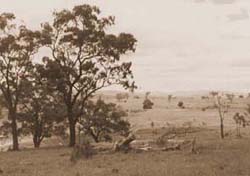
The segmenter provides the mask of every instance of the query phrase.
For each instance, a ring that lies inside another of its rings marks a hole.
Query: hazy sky
[[[102,10],[104,15],[112,15],[116,16],[116,26],[114,30],[133,33],[139,41],[137,52],[131,57],[134,63],[133,67],[137,84],[142,90],[149,91],[181,91],[212,90],[247,91],[250,87],[250,0],[98,0],[44,0],[40,1],[28,0],[1,0],[0,11],[3,12],[7,11],[14,12],[18,17],[23,19],[29,25],[33,27],[37,26],[44,21],[50,20],[52,11],[56,9],[69,8],[76,4],[85,3],[97,4]]]

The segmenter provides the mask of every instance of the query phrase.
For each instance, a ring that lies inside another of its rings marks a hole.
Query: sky
[[[136,82],[140,90],[145,91],[176,92],[175,91],[204,91],[216,90],[246,92],[250,89],[250,0],[135,0],[46,0],[39,1],[29,0],[1,0],[0,12],[14,12],[18,18],[23,19],[27,25],[34,28],[39,27],[40,23],[51,20],[51,15],[54,10],[59,10],[65,8],[71,8],[75,5],[80,4],[87,3],[99,6],[104,16],[113,15],[116,17],[116,25],[112,30],[119,32],[128,32],[133,34],[138,40],[137,49],[135,53],[126,56],[133,62],[133,69]]]

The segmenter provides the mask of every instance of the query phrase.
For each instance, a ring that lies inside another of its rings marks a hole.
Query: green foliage
[[[92,137],[95,141],[96,142],[103,140],[107,141],[112,140],[111,134],[118,134],[124,136],[129,135],[130,125],[128,121],[122,119],[122,117],[124,117],[127,115],[126,112],[118,108],[115,104],[111,103],[106,103],[102,100],[98,100],[96,103],[92,102],[88,102],[87,106],[85,108],[85,112],[79,122],[81,125],[84,132]]]

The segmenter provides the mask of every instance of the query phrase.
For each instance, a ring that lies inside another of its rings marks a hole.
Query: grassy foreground
[[[103,96],[104,100],[117,103],[129,112],[128,118],[137,133],[136,135],[137,139],[148,141],[154,140],[164,133],[163,127],[174,126],[182,126],[187,123],[193,126],[197,126],[202,129],[190,134],[184,137],[188,140],[196,137],[197,145],[196,144],[197,151],[196,155],[190,152],[190,147],[183,148],[179,151],[151,151],[139,153],[134,152],[126,153],[99,153],[89,160],[83,159],[74,164],[70,160],[72,149],[65,147],[53,147],[45,148],[43,144],[41,149],[27,149],[16,152],[0,152],[0,176],[246,176],[250,175],[250,132],[248,127],[242,131],[243,138],[235,138],[235,124],[232,118],[235,112],[244,112],[249,99],[235,99],[225,121],[225,131],[229,135],[223,140],[220,139],[219,128],[219,121],[217,109],[209,108],[203,111],[203,107],[213,107],[213,99],[203,100],[199,97],[178,97],[174,99],[169,104],[167,97],[161,96],[150,97],[155,104],[153,109],[148,111],[142,111],[142,104],[143,98],[137,99],[132,97],[126,102],[118,102],[113,96]],[[181,110],[176,106],[179,101],[184,101],[186,108]],[[153,133],[152,129],[149,129],[153,121],[158,134]],[[50,146],[56,144],[52,142]]]
[[[236,139],[233,135],[228,137],[224,140],[219,139],[219,134],[217,130],[203,130],[194,134],[197,138],[197,154],[191,153],[189,149],[185,149],[178,151],[170,151],[166,152],[162,151],[153,151],[138,153],[133,152],[125,154],[126,153],[115,153],[97,154],[91,159],[83,159],[74,164],[70,161],[71,149],[64,147],[46,148],[34,150],[34,149],[25,150],[17,152],[6,152],[0,153],[0,175],[3,176],[113,176],[169,176],[207,176],[243,176],[250,175],[250,169],[249,165],[250,157],[250,140],[246,135],[244,138]]]

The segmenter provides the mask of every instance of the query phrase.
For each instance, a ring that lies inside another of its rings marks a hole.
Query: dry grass
[[[75,163],[70,162],[70,157],[72,149],[62,147],[60,148],[47,148],[36,150],[31,149],[18,152],[6,152],[0,154],[0,169],[4,172],[0,175],[7,176],[110,176],[114,175],[127,176],[164,176],[168,175],[173,176],[183,176],[187,175],[191,176],[200,175],[204,176],[206,175],[210,176],[223,175],[231,176],[250,175],[249,161],[250,155],[250,141],[248,137],[238,139],[233,136],[229,137],[224,140],[219,139],[219,133],[215,130],[202,130],[188,135],[187,137],[197,136],[197,154],[192,154],[189,149],[184,149],[180,151],[172,151],[168,152],[158,151],[152,151],[139,153],[131,152],[126,154],[122,153],[112,153],[112,152],[94,155],[92,159],[83,159]],[[145,134],[148,134],[149,130],[144,130]],[[143,130],[139,133],[143,136]]]
[[[151,122],[154,122],[156,128],[163,127],[168,125],[181,126],[187,122],[192,122],[193,127],[194,126],[219,127],[220,120],[219,118],[217,109],[213,108],[214,106],[214,102],[213,98],[202,100],[200,96],[184,97],[186,96],[177,96],[169,103],[166,95],[154,95],[153,92],[150,96],[150,100],[152,100],[154,104],[153,109],[145,111],[142,108],[142,104],[144,99],[142,94],[140,99],[134,99],[132,95],[125,104],[125,102],[117,102],[114,95],[110,94],[109,96],[103,97],[106,101],[114,102],[120,105],[129,112],[128,120],[133,124],[134,129],[148,128],[151,126]],[[250,103],[250,99],[248,98],[241,99],[235,98],[232,104],[230,104],[231,107],[226,115],[225,122],[226,128],[230,128],[235,127],[234,121],[232,117],[237,112],[245,112],[248,104]],[[185,109],[178,108],[177,104],[180,101],[184,102]],[[207,109],[204,111],[203,109]]]
[[[250,134],[248,129],[243,130],[243,138],[237,139],[234,133],[234,124],[232,118],[233,114],[238,111],[242,112],[248,103],[248,99],[235,99],[231,109],[225,120],[225,124],[226,132],[229,134],[224,141],[219,138],[219,120],[217,111],[214,109],[208,109],[202,112],[202,108],[212,106],[213,100],[201,100],[200,97],[178,97],[169,104],[166,96],[152,96],[151,99],[155,104],[152,110],[142,111],[143,94],[139,99],[131,97],[127,102],[118,103],[130,112],[128,118],[136,132],[137,139],[148,141],[156,140],[160,136],[165,133],[168,128],[175,126],[191,126],[199,127],[200,130],[188,134],[183,138],[188,139],[196,138],[196,144],[197,154],[191,153],[189,147],[181,149],[180,151],[152,151],[139,153],[135,152],[131,152],[126,154],[109,152],[96,154],[90,159],[83,159],[73,164],[70,160],[72,149],[64,147],[55,147],[43,148],[38,150],[32,149],[28,149],[17,152],[4,152],[0,153],[0,176],[114,176],[205,176],[243,176],[250,175],[249,159],[250,159]],[[179,109],[177,106],[178,101],[183,101],[187,109]],[[110,96],[105,99],[117,103],[114,96]],[[150,128],[153,121],[155,125],[154,128]]]

